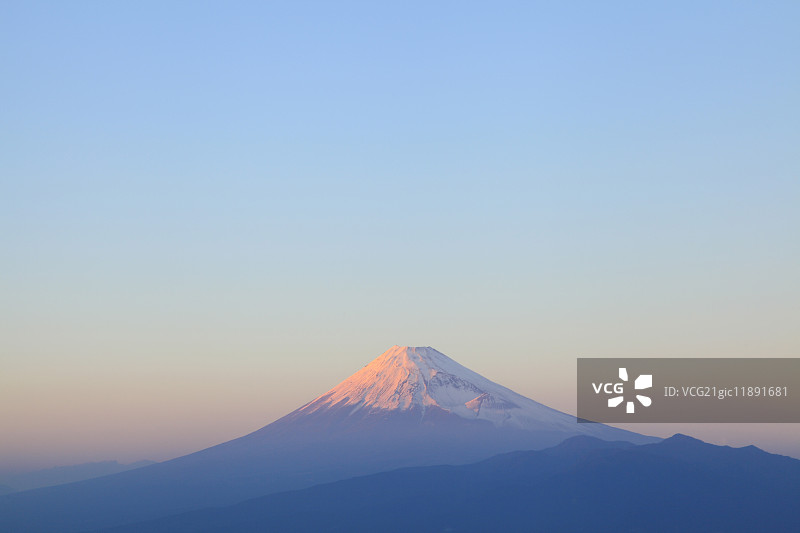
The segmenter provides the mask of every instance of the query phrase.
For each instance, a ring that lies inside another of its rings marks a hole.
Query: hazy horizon
[[[458,2],[383,4],[361,2],[101,3],[23,2],[0,6],[0,65],[4,72],[0,172],[0,470],[40,468],[105,460],[165,460],[253,432],[328,390],[395,344],[434,347],[463,365],[538,402],[574,414],[577,357],[799,357],[800,298],[800,133],[799,4],[788,2],[755,5],[681,2],[615,5]],[[798,424],[627,425],[625,427],[660,437],[682,432],[716,444],[749,445],[800,458]]]
[[[164,461],[243,436],[276,420],[326,392],[348,376],[343,376],[340,380],[304,399],[268,420],[258,421],[257,413],[258,405],[249,409],[252,418],[250,427],[246,427],[241,419],[236,427],[229,419],[226,428],[232,428],[226,434],[219,428],[223,418],[208,421],[209,425],[198,422],[198,426],[207,432],[203,435],[184,436],[188,443],[182,448],[169,448],[166,440],[155,438],[152,443],[153,456],[148,457],[138,456],[137,448],[124,451],[120,457],[105,455],[98,456],[80,453],[86,450],[82,447],[74,451],[59,445],[62,456],[62,463],[16,461],[9,463],[0,463],[0,474],[41,469],[57,466],[67,466],[89,462],[113,460],[126,464],[142,460]],[[631,423],[609,425],[652,436],[669,437],[676,433],[684,433],[714,444],[738,447],[754,444],[767,451],[800,458],[800,443],[795,438],[797,434],[797,424],[721,424]],[[508,380],[498,383],[549,406],[573,415],[575,411],[574,378],[571,398],[554,397],[549,402],[528,391],[509,385]],[[118,443],[104,441],[104,433],[99,433],[97,439],[103,444],[112,446]],[[540,375],[536,382],[550,381],[549,376]],[[285,398],[273,398],[283,405],[290,401]],[[372,360],[352,369],[353,374]],[[81,459],[70,461],[69,457],[87,457],[86,461]],[[173,435],[176,430],[172,428]]]

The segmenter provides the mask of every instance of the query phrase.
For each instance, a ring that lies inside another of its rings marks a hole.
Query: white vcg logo
[[[599,394],[601,390],[607,394],[613,394],[611,393],[622,394],[623,392],[623,383],[592,383],[593,388],[596,394]]]
[[[615,394],[619,395],[608,399],[608,408],[614,408],[621,404],[624,400],[623,392],[624,388],[623,383],[591,383],[596,395],[599,394],[601,390],[607,394]],[[640,390],[647,389],[652,387],[652,374],[644,374],[638,376],[634,383],[634,390]],[[642,395],[636,395],[636,398],[642,406],[649,407],[652,402],[650,397]],[[619,368],[619,378],[624,382],[628,381],[627,368]],[[635,405],[633,401],[626,402],[626,413],[635,413]]]

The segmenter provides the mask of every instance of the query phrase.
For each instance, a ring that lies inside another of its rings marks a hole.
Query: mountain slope
[[[140,469],[98,479],[0,497],[0,531],[51,532],[67,533],[145,520],[209,506],[228,505],[254,497],[407,466],[469,463],[511,450],[542,449],[575,435],[593,435],[610,441],[653,442],[651,438],[597,424],[578,424],[575,418],[534,402],[478,375],[431,348],[394,347],[355,374],[326,393],[284,417],[251,434],[196,453]]]
[[[795,507],[800,498],[800,460],[772,455],[752,447],[737,449],[710,445],[678,434],[660,443],[637,446],[626,443],[609,443],[589,437],[576,437],[548,450],[504,454],[476,464],[460,466],[439,466],[402,469],[260,498],[224,508],[203,510],[103,532],[110,533],[197,533],[282,531],[303,532],[417,532],[614,531],[672,531],[781,532],[800,531],[800,518]]]

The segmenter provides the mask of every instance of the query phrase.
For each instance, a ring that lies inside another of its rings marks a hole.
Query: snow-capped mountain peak
[[[430,347],[394,346],[334,388],[301,408],[297,414],[313,414],[329,409],[346,410],[352,416],[384,411],[418,411],[422,417],[428,409],[437,408],[466,419],[485,420],[497,426],[514,427],[522,429],[575,429],[575,418],[531,400],[485,378]]]

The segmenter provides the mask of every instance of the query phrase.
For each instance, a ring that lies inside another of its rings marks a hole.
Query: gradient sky
[[[0,470],[108,459],[162,460],[218,443],[257,429],[327,390],[393,345],[430,345],[489,378],[554,407],[574,412],[576,357],[800,357],[800,5],[796,2],[50,2],[10,1],[0,5],[0,237]],[[800,457],[799,425],[654,425],[635,429],[664,436],[680,430],[716,443],[751,444]]]

